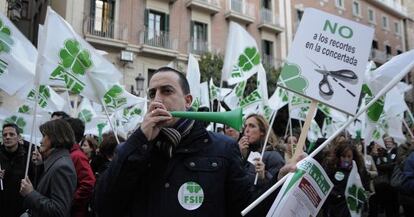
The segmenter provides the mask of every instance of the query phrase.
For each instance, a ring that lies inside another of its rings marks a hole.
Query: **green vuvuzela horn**
[[[243,109],[239,108],[234,110],[226,112],[194,112],[178,111],[174,111],[170,113],[174,117],[184,118],[202,121],[221,123],[231,127],[239,131],[240,133],[242,126],[242,110]]]

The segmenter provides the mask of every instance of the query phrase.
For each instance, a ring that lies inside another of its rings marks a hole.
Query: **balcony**
[[[408,14],[407,8],[394,0],[371,0],[367,1],[370,2],[375,5],[381,8],[382,9],[387,11],[394,15],[399,17],[400,18],[405,18],[409,15]]]
[[[283,32],[284,28],[280,25],[278,17],[274,15],[272,11],[270,9],[262,8],[261,7],[260,14],[260,23],[258,26],[259,29],[270,31],[275,33],[279,33]]]
[[[265,66],[269,66],[274,68],[278,68],[281,67],[282,63],[282,60],[280,59],[275,58],[273,55],[269,55],[263,54],[261,56],[263,65]]]
[[[139,41],[141,46],[140,51],[147,54],[152,55],[160,55],[168,57],[176,57],[178,54],[177,47],[178,49],[178,40],[171,37],[169,32],[162,31],[158,30],[149,29],[145,29],[139,33]]]
[[[127,44],[128,36],[128,28],[124,25],[117,23],[112,20],[107,19],[107,20],[96,19],[88,16],[85,20],[83,26],[83,32],[86,40],[89,42],[106,45],[118,47],[123,47]]]
[[[375,62],[381,63],[382,64],[386,62],[387,60],[387,55],[385,51],[381,51],[377,49],[372,49],[371,52],[370,59],[374,61]]]
[[[246,0],[228,0],[228,6],[227,11],[225,14],[225,18],[239,22],[243,24],[250,24],[254,22],[255,18],[255,6],[246,2],[244,1]]]
[[[189,7],[194,10],[202,11],[211,15],[213,15],[219,12],[220,10],[219,0],[188,0],[186,3],[186,7]]]
[[[209,45],[208,41],[197,39],[191,39],[188,45],[189,50],[187,51],[190,53],[198,55],[202,55],[204,53],[209,51]]]

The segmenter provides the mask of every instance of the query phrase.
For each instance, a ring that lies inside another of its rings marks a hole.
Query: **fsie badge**
[[[204,194],[203,190],[199,184],[195,182],[187,182],[182,185],[181,186],[178,192],[178,200],[180,204],[184,209],[189,210],[194,210],[198,208],[202,205],[204,198]]]

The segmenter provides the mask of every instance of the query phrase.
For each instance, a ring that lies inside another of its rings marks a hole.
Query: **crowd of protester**
[[[248,115],[245,120],[243,129],[240,133],[226,125],[222,133],[212,133],[207,131],[203,123],[186,119],[172,119],[167,110],[186,110],[191,103],[191,98],[186,98],[189,92],[187,86],[181,82],[186,79],[179,76],[170,68],[158,70],[151,80],[149,96],[150,100],[149,111],[140,127],[126,139],[111,132],[103,134],[101,142],[96,135],[84,135],[85,125],[80,119],[73,118],[63,112],[53,113],[51,120],[39,126],[43,137],[40,147],[32,146],[32,153],[28,153],[30,145],[21,138],[18,126],[11,123],[2,125],[3,143],[0,147],[0,177],[4,186],[0,191],[0,217],[13,217],[22,215],[47,217],[52,216],[82,217],[97,216],[101,217],[110,216],[239,216],[241,210],[265,190],[293,168],[290,164],[295,164],[299,159],[293,159],[298,139],[296,134],[279,137],[275,135],[264,117],[257,114]],[[353,139],[342,133],[315,157],[325,170],[334,185],[333,189],[318,215],[319,217],[351,216],[346,205],[345,190],[348,177],[355,161],[368,198],[364,208],[364,216],[379,217],[383,212],[387,217],[400,216],[414,216],[414,139],[408,139],[407,143],[397,145],[391,136],[383,137],[384,145],[373,142],[365,145],[363,139]],[[203,187],[205,197],[202,206],[193,210],[184,210],[176,197],[182,183],[187,180],[195,181]],[[274,196],[250,213],[251,216],[264,216],[270,207],[265,205],[273,202]],[[399,187],[391,184],[392,175],[396,169],[400,169],[405,178]],[[25,178],[26,158],[31,155],[28,173]],[[263,149],[264,153],[262,157],[248,158],[254,152],[261,154]],[[168,127],[156,127],[161,123],[169,123]],[[307,143],[303,151],[308,152],[311,145]],[[265,145],[265,139],[269,129],[271,134]],[[316,146],[320,145],[324,140],[317,140]]]

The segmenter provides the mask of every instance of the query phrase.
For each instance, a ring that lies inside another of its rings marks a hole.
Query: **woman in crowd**
[[[32,217],[66,217],[70,216],[71,204],[76,187],[77,179],[76,172],[71,159],[69,151],[75,141],[74,133],[69,124],[65,120],[57,119],[45,123],[40,126],[40,131],[43,136],[40,148],[40,153],[43,160],[43,172],[35,190],[29,178],[22,179],[21,184],[20,193],[24,198],[24,207],[30,210]]]
[[[94,159],[96,154],[96,150],[98,146],[98,142],[93,135],[85,135],[80,144],[82,150],[88,158],[90,163]]]
[[[92,162],[92,165],[91,165],[97,179],[98,179],[100,174],[101,174],[108,168],[109,164],[114,156],[116,148],[118,145],[117,141],[113,132],[107,132],[109,133],[104,133],[102,136],[102,142],[100,146],[99,151],[97,155],[96,160]],[[126,140],[122,137],[118,135],[118,138],[121,143],[125,141]]]
[[[285,163],[282,156],[276,151],[273,151],[273,147],[276,145],[277,139],[272,129],[267,143],[268,144],[264,144],[266,135],[269,129],[269,125],[263,116],[256,114],[250,114],[246,119],[244,125],[244,130],[243,135],[239,141],[239,145],[240,151],[244,160],[244,169],[249,175],[251,183],[254,183],[256,173],[260,174],[259,175],[258,183],[262,184],[266,183],[272,179],[273,177]],[[255,163],[254,165],[247,160],[251,152],[257,152],[261,154],[263,145],[266,145],[267,151],[265,151],[262,159],[258,158],[254,159]]]
[[[355,161],[358,168],[358,172],[360,176],[363,183],[365,183],[365,179],[366,175],[364,161],[363,163],[363,158],[357,151],[354,145],[349,141],[343,140],[339,140],[339,143],[333,145],[325,163],[325,169],[334,186],[325,204],[325,212],[327,217],[344,217],[351,216],[346,203],[345,195],[345,191],[348,179],[353,166],[353,161]]]
[[[289,162],[292,158],[296,149],[296,147],[298,140],[296,136],[295,135],[291,135],[286,137],[284,142],[285,144],[285,151],[284,158],[286,162]]]

